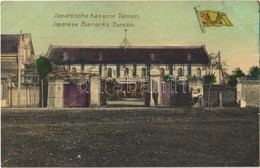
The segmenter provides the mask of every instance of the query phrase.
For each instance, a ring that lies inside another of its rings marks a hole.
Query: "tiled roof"
[[[209,57],[207,52],[203,46],[198,46],[194,47],[193,46],[189,47],[132,47],[128,48],[114,47],[103,47],[105,48],[97,47],[54,47],[50,48],[49,54],[48,56],[52,61],[57,62],[69,62],[92,63],[129,63],[133,62],[140,63],[169,63],[167,64],[176,63],[189,63],[187,62],[196,63],[202,63],[204,64],[209,62]]]
[[[18,52],[19,42],[19,35],[1,35],[1,53],[4,54],[11,54],[16,53]]]

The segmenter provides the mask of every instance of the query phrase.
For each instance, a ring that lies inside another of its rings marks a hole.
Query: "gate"
[[[171,86],[173,91],[175,92],[173,93],[171,93],[170,96],[170,105],[177,107],[184,106],[192,106],[192,96],[190,92],[189,94],[189,88],[187,83],[185,83],[185,85],[182,83],[177,83],[177,85],[173,85]]]
[[[171,88],[171,84],[169,83],[163,82],[161,85],[162,100],[162,105],[165,106],[169,106],[170,104],[170,96],[171,92],[170,94]]]
[[[64,107],[89,107],[90,105],[90,94],[87,92],[86,94],[86,90],[89,91],[89,85],[87,84],[81,85],[82,93],[79,89],[79,85],[75,84],[65,84],[64,87]]]

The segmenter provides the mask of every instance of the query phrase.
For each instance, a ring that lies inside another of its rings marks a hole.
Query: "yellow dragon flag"
[[[223,13],[218,11],[213,11],[207,10],[205,11],[199,11],[199,16],[201,20],[204,27],[208,27],[215,26],[217,27],[222,26],[233,26],[229,19],[228,18],[226,14],[227,13]]]

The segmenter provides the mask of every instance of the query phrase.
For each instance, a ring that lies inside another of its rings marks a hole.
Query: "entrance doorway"
[[[147,89],[148,91],[148,87],[145,87],[145,82],[140,80],[141,81],[130,81],[132,82],[126,81],[121,81],[114,79],[109,80],[107,79],[102,79],[101,82],[101,105],[109,107],[143,107],[148,104],[144,102],[148,99],[146,95],[150,95],[145,93]]]

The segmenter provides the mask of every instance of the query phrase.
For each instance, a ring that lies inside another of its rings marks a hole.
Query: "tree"
[[[219,80],[223,82],[221,83],[225,85],[227,83],[228,75],[227,70],[227,66],[226,61],[222,61],[221,58],[220,50],[217,54],[211,53],[209,57],[210,61],[210,65],[209,63],[207,67],[211,72],[208,73],[211,74],[216,73],[215,70],[219,70],[219,75],[222,79],[223,80]]]
[[[42,102],[41,104],[43,108],[43,80],[46,76],[52,69],[51,65],[50,60],[49,60],[43,56],[40,56],[36,61],[37,67],[37,71],[41,80],[41,93]]]
[[[260,68],[256,67],[258,66],[254,66],[250,68],[249,72],[249,76],[254,78],[259,79],[260,75]]]
[[[216,77],[215,74],[207,74],[209,75],[204,75],[203,78],[205,84],[209,84],[208,99],[208,103],[210,103],[211,99],[210,100],[211,94],[211,89],[212,83],[213,85],[216,81]]]
[[[215,74],[207,74],[209,75],[204,75],[203,77],[205,85],[206,84],[212,84],[216,82],[216,78]]]
[[[233,74],[229,76],[229,79],[228,84],[231,86],[236,86],[238,82],[237,79],[238,77],[242,77],[245,76],[245,75],[240,68],[236,68],[233,72]]]
[[[51,65],[50,60],[49,60],[43,56],[41,56],[36,60],[37,66],[37,71],[40,77],[40,79],[44,79],[48,73],[48,71],[49,73],[52,69]]]
[[[219,69],[220,67],[219,58],[219,54],[215,55],[217,54],[211,53],[209,56],[209,62],[207,66],[205,67],[208,71],[208,73],[207,74],[203,76],[204,83],[209,85],[208,98],[208,102],[210,103],[211,92],[211,88],[212,84],[214,84],[216,81],[215,70]]]
[[[174,82],[174,80],[171,75],[166,75],[162,77],[164,78],[163,79],[164,81],[169,83]]]

